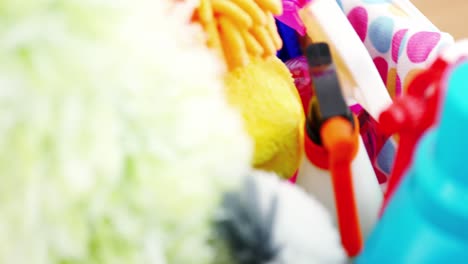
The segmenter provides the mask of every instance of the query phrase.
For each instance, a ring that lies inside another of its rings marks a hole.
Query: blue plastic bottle
[[[367,241],[361,254],[355,261],[360,264],[417,264],[468,263],[468,60],[457,65],[447,76],[447,89],[438,127],[428,132],[419,143],[414,162],[388,206],[381,220]]]

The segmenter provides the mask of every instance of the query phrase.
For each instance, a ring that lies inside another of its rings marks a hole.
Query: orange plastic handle
[[[321,136],[324,147],[328,150],[329,156],[329,169],[331,173],[335,199],[338,221],[342,244],[350,257],[354,257],[361,251],[363,243],[356,202],[355,199],[351,165],[357,153],[359,146],[359,122],[354,115],[355,123],[354,129],[349,121],[341,117],[332,118],[324,123],[321,129]]]

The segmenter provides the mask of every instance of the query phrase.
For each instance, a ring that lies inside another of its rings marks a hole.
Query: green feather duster
[[[0,263],[30,264],[69,263],[167,263],[184,264],[211,263],[215,257],[214,248],[209,244],[211,217],[223,191],[237,184],[249,168],[251,144],[242,127],[241,118],[225,102],[222,85],[222,66],[199,40],[201,29],[189,25],[191,6],[172,7],[169,0],[5,0],[0,2]]]

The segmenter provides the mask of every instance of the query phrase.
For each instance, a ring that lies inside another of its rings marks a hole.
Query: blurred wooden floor
[[[422,13],[426,15],[440,30],[448,32],[453,35],[457,39],[464,38],[468,38],[468,0],[412,0],[411,2],[420,9]]]

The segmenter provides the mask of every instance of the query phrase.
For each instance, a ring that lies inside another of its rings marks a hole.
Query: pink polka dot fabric
[[[376,66],[392,97],[397,96],[402,93],[411,79],[418,71],[427,67],[437,56],[441,48],[454,42],[453,38],[449,35],[441,32],[419,13],[415,7],[407,0],[340,0],[340,5],[358,35],[365,45],[373,59]]]

